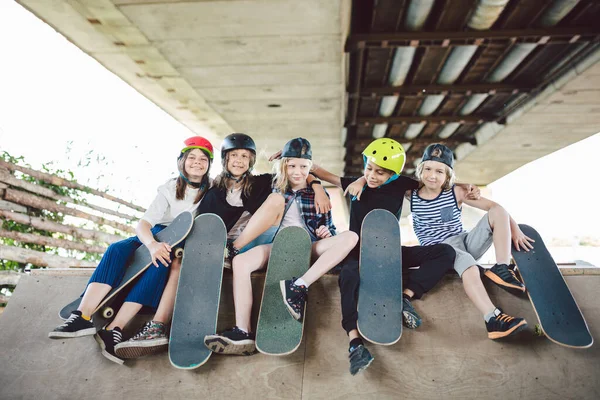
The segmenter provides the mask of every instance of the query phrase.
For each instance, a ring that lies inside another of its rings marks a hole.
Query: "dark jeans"
[[[417,299],[430,290],[440,281],[448,270],[453,268],[454,259],[456,254],[454,249],[449,245],[443,243],[429,246],[402,247],[403,287],[414,292],[413,298]],[[357,252],[353,251],[341,264],[341,268],[339,276],[339,284],[341,295],[342,317],[342,326],[348,332],[357,328],[357,322],[358,314],[357,310],[358,290],[360,282],[359,267]],[[420,266],[417,270],[408,268]]]

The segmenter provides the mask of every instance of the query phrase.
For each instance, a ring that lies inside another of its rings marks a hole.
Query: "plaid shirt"
[[[333,223],[331,213],[330,211],[324,214],[319,214],[316,212],[315,199],[315,194],[311,186],[294,192],[290,189],[285,193],[283,194],[286,204],[285,211],[294,204],[289,204],[299,197],[300,213],[304,222],[304,227],[308,232],[311,237],[312,241],[316,241],[320,239],[315,233],[317,228],[322,225],[326,225],[332,236],[336,235],[336,229]]]

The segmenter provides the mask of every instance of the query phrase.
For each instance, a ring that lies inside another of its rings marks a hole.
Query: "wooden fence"
[[[86,261],[76,257],[63,256],[70,250],[83,253],[93,253],[102,254],[109,244],[135,234],[134,223],[144,208],[97,190],[60,177],[4,161],[0,159],[0,238],[11,239],[20,243],[28,243],[50,248],[54,254],[0,243],[0,260],[7,260],[42,268],[53,268],[96,267],[96,262]],[[92,222],[96,229],[88,229],[65,223],[58,223],[44,217],[44,210],[76,218],[76,221]],[[50,233],[50,236],[9,230],[4,227],[7,221],[24,225]],[[0,286],[16,285],[20,277],[19,273],[12,271],[0,271]],[[28,181],[25,177],[34,178],[35,181],[71,189],[82,196],[64,196],[41,184]],[[0,294],[0,303],[6,303],[10,297]],[[96,205],[100,197],[107,207]]]

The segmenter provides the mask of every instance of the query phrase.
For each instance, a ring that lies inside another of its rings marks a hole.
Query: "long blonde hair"
[[[292,160],[296,158],[283,157],[274,164],[273,169],[274,176],[273,181],[273,189],[281,193],[285,193],[289,188],[289,177],[287,171],[287,167],[289,160]],[[310,164],[309,168],[312,167],[312,160],[308,160]]]
[[[442,190],[449,190],[453,187],[456,180],[456,176],[453,169],[448,166],[444,164],[445,170],[446,180],[442,186]],[[418,164],[415,172],[415,176],[422,186],[422,176],[424,165],[427,161],[423,161]]]
[[[250,154],[250,158],[248,171],[244,175],[240,181],[243,194],[247,197],[251,196],[250,195],[253,183],[253,176],[251,172],[254,166],[256,160],[256,156],[253,152],[248,150]],[[222,160],[223,169],[219,176],[215,180],[215,184],[219,190],[224,191],[228,190],[227,182],[230,177],[230,173],[227,169],[227,165],[229,160],[230,151],[228,151],[225,156]]]

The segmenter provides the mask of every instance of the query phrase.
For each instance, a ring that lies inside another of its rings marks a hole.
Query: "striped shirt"
[[[430,245],[439,243],[450,237],[463,233],[464,231],[461,219],[461,210],[458,206],[453,189],[443,191],[435,199],[429,200],[421,198],[418,194],[418,188],[411,191],[411,210],[413,218],[413,227],[416,235],[419,241],[422,246]]]

